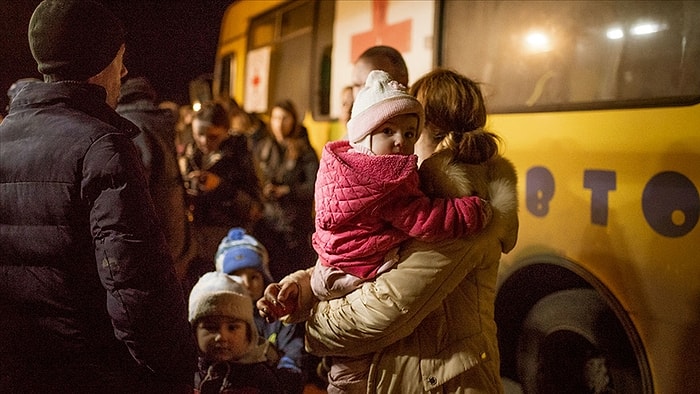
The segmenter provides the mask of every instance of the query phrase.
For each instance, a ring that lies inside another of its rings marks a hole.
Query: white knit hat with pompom
[[[256,345],[258,336],[253,314],[253,302],[246,288],[241,282],[240,278],[220,272],[208,272],[201,277],[191,290],[189,298],[189,320],[193,325],[201,318],[209,316],[224,316],[242,320],[248,324],[252,337],[251,343]]]
[[[350,119],[347,124],[348,141],[354,146],[369,135],[379,126],[391,118],[403,114],[415,114],[418,119],[417,133],[421,132],[424,115],[423,107],[417,99],[407,93],[405,87],[399,83],[391,79],[390,75],[384,71],[374,70],[369,73],[364,86],[359,92],[353,104]]]

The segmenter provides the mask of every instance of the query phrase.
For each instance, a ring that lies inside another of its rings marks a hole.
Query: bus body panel
[[[700,187],[700,105],[686,107],[578,112],[490,115],[488,128],[505,138],[505,156],[513,161],[519,173],[520,231],[516,248],[502,259],[500,282],[507,280],[507,273],[517,272],[520,262],[544,255],[558,256],[570,260],[595,276],[623,306],[639,334],[649,360],[657,392],[682,392],[700,385],[697,368],[700,363],[700,344],[697,340],[700,329],[700,222],[683,214],[684,204],[698,207],[697,195]],[[685,190],[677,198],[668,197],[665,190],[655,190],[651,194],[659,199],[660,208],[678,204],[668,220],[676,226],[687,225],[683,235],[671,237],[660,233],[646,219],[642,200],[645,190],[652,188],[654,177],[667,172],[679,173],[690,182],[679,186]],[[586,177],[592,173],[603,173],[599,184],[586,186]],[[552,194],[538,195],[538,189],[553,190]],[[538,175],[533,168],[552,177]],[[605,198],[593,199],[594,193]]]

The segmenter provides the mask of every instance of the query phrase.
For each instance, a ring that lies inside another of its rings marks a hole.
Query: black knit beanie
[[[31,52],[38,65],[38,71],[47,76],[52,80],[76,80],[83,81],[101,72],[113,61],[121,45],[125,42],[123,25],[103,4],[89,0],[43,0],[35,10],[30,20],[28,34]]]

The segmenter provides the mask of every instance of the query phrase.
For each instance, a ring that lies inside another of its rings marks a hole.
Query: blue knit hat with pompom
[[[238,270],[246,268],[250,268],[255,269],[262,273],[267,281],[272,282],[274,281],[269,270],[269,257],[266,248],[258,241],[253,237],[247,234],[244,229],[236,227],[229,230],[227,236],[223,238],[218,248],[215,258],[216,270],[228,274],[233,274]]]

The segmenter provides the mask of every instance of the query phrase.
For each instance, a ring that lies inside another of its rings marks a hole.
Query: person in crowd
[[[404,86],[408,86],[409,75],[406,63],[399,51],[389,46],[379,45],[367,48],[354,62],[351,74],[351,84],[345,87],[342,92],[342,112],[339,121],[346,131],[342,139],[347,139],[347,123],[350,118],[355,96],[360,90],[366,81],[369,74],[372,70],[382,70],[388,73],[395,80]],[[318,366],[318,374],[322,379],[326,380],[328,368],[331,363],[330,359],[325,359]]]
[[[0,314],[3,320],[0,330],[0,387],[7,392],[183,393],[192,391],[192,375],[196,368],[196,345],[187,317],[187,306],[151,199],[141,161],[132,140],[140,131],[134,124],[115,113],[122,78],[128,73],[124,63],[125,35],[121,22],[101,3],[88,0],[44,0],[36,6],[28,25],[29,47],[45,82],[28,84],[15,94],[8,117],[0,125]]]
[[[177,161],[177,154],[175,144],[175,120],[170,109],[160,109],[157,104],[157,94],[149,81],[144,77],[127,78],[122,84],[116,112],[137,125],[142,132],[133,139],[138,149],[147,175],[149,190],[155,206],[157,214],[173,258],[178,278],[184,279],[187,268],[196,256],[196,248],[190,231],[185,198],[185,191]]]
[[[351,76],[351,82],[353,90],[353,96],[355,98],[364,85],[371,70],[382,70],[388,73],[392,79],[404,86],[409,86],[409,79],[408,70],[404,59],[399,51],[394,48],[389,46],[380,45],[371,47],[363,52],[354,63]]]
[[[311,235],[314,231],[313,214],[314,185],[319,164],[318,156],[310,144],[307,131],[300,122],[295,107],[291,101],[284,100],[277,103],[272,107],[270,117],[270,133],[257,144],[255,154],[260,170],[264,199],[264,217],[252,233],[267,247],[273,263],[270,268],[274,278],[278,279],[291,272],[308,267],[316,258],[311,242]]]
[[[164,100],[157,103],[157,107],[161,109],[169,111],[169,115],[172,119],[175,126],[179,119],[179,115],[180,105],[173,101],[169,100]],[[176,138],[177,132],[176,127],[173,128],[175,133],[174,137]]]
[[[203,275],[192,288],[189,299],[189,319],[195,332],[200,354],[198,360],[199,371],[194,375],[195,392],[201,394],[229,393],[274,394],[286,393],[284,387],[278,379],[267,355],[269,344],[259,336],[253,318],[253,302],[244,286],[233,277],[220,272],[210,272]]]
[[[408,70],[405,61],[400,53],[395,48],[387,46],[380,45],[368,48],[355,60],[351,75],[351,84],[343,88],[341,92],[341,112],[338,120],[341,126],[347,131],[347,123],[350,118],[352,108],[355,97],[363,86],[369,74],[373,70],[382,70],[386,72],[395,80],[404,86],[408,86]],[[347,133],[343,136],[343,140],[347,138]]]
[[[341,91],[340,101],[341,105],[341,111],[338,117],[338,121],[340,125],[343,129],[343,139],[347,139],[347,123],[351,116],[351,111],[354,100],[353,86],[349,85],[344,87]]]
[[[240,228],[233,228],[221,242],[218,249],[215,260],[216,271],[239,277],[253,299],[256,300],[262,297],[265,287],[273,281],[269,268],[269,258],[267,250],[263,244]],[[276,367],[276,374],[278,378],[289,393],[302,393],[306,379],[304,375],[308,355],[304,350],[304,329],[303,324],[284,324],[280,321],[268,322],[259,315],[258,311],[254,308],[254,319],[259,335],[266,339],[279,355],[279,360]]]
[[[246,136],[248,138],[250,150],[254,152],[259,141],[268,134],[267,127],[264,121],[254,114],[246,112],[233,98],[228,98],[224,100],[227,104],[230,117],[230,132],[233,134],[238,134]]]
[[[354,100],[353,90],[352,86],[349,85],[344,87],[341,91],[341,112],[338,119],[345,127],[351,116],[351,111]]]
[[[410,237],[428,241],[435,241],[476,234],[487,224],[491,214],[490,205],[477,196],[454,199],[429,198],[420,189],[414,145],[423,124],[423,107],[384,71],[374,70],[369,75],[365,85],[358,94],[348,126],[349,141],[330,142],[324,148],[316,186],[316,230],[313,237],[313,244],[319,256],[311,280],[313,295],[322,300],[336,298],[349,293],[363,283],[390,269],[398,260],[398,246]],[[333,392],[347,392],[358,386],[359,391],[366,389],[366,377],[370,359],[365,360],[365,368],[356,357],[349,362],[338,358],[333,361],[328,378]]]
[[[201,261],[211,264],[220,241],[232,227],[252,228],[262,215],[262,196],[259,179],[254,166],[253,157],[245,137],[228,133],[230,125],[228,113],[221,104],[214,102],[206,102],[196,114],[192,123],[194,143],[189,145],[185,153],[186,165],[184,176],[192,213],[194,227],[200,252]]]
[[[175,128],[176,132],[176,149],[178,156],[179,162],[181,166],[181,171],[184,168],[186,160],[184,157],[186,147],[193,143],[192,122],[195,112],[191,105],[181,105],[178,109],[178,116]]]
[[[284,316],[284,322],[306,321],[306,347],[311,353],[336,357],[351,357],[372,354],[367,389],[379,393],[402,392],[434,392],[503,393],[499,373],[499,359],[494,312],[496,278],[501,254],[509,252],[516,245],[518,228],[516,175],[513,165],[499,153],[500,138],[485,129],[486,108],[478,83],[450,70],[436,69],[416,81],[409,91],[425,106],[425,125],[414,150],[419,158],[421,181],[429,195],[452,197],[473,194],[487,196],[492,204],[493,216],[489,225],[478,236],[430,243],[412,239],[401,247],[399,264],[343,298],[317,302],[310,288],[311,270],[299,271],[266,288],[264,297],[257,302],[261,314],[269,319]]]

